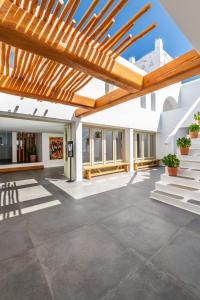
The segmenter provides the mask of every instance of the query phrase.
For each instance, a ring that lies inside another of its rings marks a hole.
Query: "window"
[[[92,166],[96,163],[97,164],[116,163],[114,162],[123,160],[124,156],[123,152],[124,148],[123,144],[124,142],[124,130],[108,129],[99,128],[85,127],[83,125],[82,138],[82,154],[83,164],[88,164]]]
[[[137,155],[136,153],[137,158],[142,158],[142,135],[138,133],[137,134],[137,142],[136,140],[137,148]]]
[[[113,131],[110,130],[106,130],[106,161],[112,161],[113,159]]]
[[[90,163],[90,129],[87,127],[83,127],[82,136],[82,147],[83,159],[83,163]]]
[[[146,106],[146,96],[142,96],[141,99],[141,106],[140,104],[141,108],[144,108],[145,110]]]
[[[149,157],[148,152],[148,134],[144,133],[143,136],[143,145],[144,149],[143,147],[144,151],[144,158],[148,158]]]
[[[94,140],[94,162],[102,162],[103,159],[102,154],[102,130],[96,129],[95,128],[93,136]]]
[[[156,111],[156,95],[157,94],[153,93],[151,95],[151,109],[152,111]]]
[[[154,133],[140,132],[136,132],[135,135],[135,160],[140,159],[142,160],[155,158],[156,154],[156,146],[155,139],[156,141],[156,136]]]
[[[123,132],[121,131],[117,131],[116,134],[116,159],[118,160],[122,160],[123,158]]]

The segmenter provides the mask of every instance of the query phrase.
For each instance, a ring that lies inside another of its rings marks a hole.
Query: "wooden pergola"
[[[108,0],[105,5],[98,14],[93,13],[101,0],[93,0],[77,24],[73,18],[76,11],[80,4],[81,0],[68,0],[65,5],[59,0],[0,0],[0,91],[24,97],[64,104],[79,107],[74,114],[78,117],[85,116],[138,97],[190,77],[200,74],[200,56],[195,50],[191,51],[149,74],[144,76],[121,64],[117,58],[131,45],[155,28],[155,23],[133,36],[129,32],[136,22],[152,7],[148,3],[139,11],[123,26],[112,36],[107,33],[115,22],[115,18],[129,0],[119,0],[115,6],[113,0]],[[93,77],[115,85],[117,89],[98,99],[94,99],[81,96],[77,92],[90,82]]]

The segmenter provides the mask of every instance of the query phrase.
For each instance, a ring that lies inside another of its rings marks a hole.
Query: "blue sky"
[[[193,48],[192,46],[171,18],[157,0],[129,0],[125,7],[122,9],[115,19],[116,21],[113,27],[109,30],[109,34],[113,34],[122,26],[140,9],[147,3],[151,2],[152,8],[144,16],[140,18],[133,28],[128,32],[135,35],[144,29],[152,23],[157,22],[157,28],[144,37],[133,45],[122,54],[123,57],[127,58],[134,55],[137,59],[154,49],[154,42],[156,38],[162,38],[164,42],[164,49],[173,57],[177,57]],[[91,0],[83,0],[77,11],[75,15],[75,19],[78,23],[78,21],[91,2]],[[100,2],[94,11],[96,13],[104,6],[107,0],[101,0]],[[116,0],[115,4],[119,2]]]

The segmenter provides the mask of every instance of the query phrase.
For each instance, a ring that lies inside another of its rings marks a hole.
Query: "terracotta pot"
[[[189,134],[191,139],[196,138],[198,138],[198,131],[190,131]]]
[[[36,162],[37,158],[37,156],[35,155],[30,155],[30,161],[31,163]]]
[[[177,174],[178,168],[170,167],[168,167],[168,175],[171,176],[177,176]]]
[[[189,153],[189,147],[180,147],[180,151],[181,155],[188,155]]]

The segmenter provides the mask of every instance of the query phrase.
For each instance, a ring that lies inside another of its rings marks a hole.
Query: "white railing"
[[[178,131],[182,126],[183,128],[183,125],[186,121],[191,115],[192,114],[194,114],[194,112],[200,102],[200,98],[199,97],[187,111],[180,121],[178,123],[171,133],[168,136],[165,141],[165,145],[169,145],[169,144],[174,141],[173,140]]]

